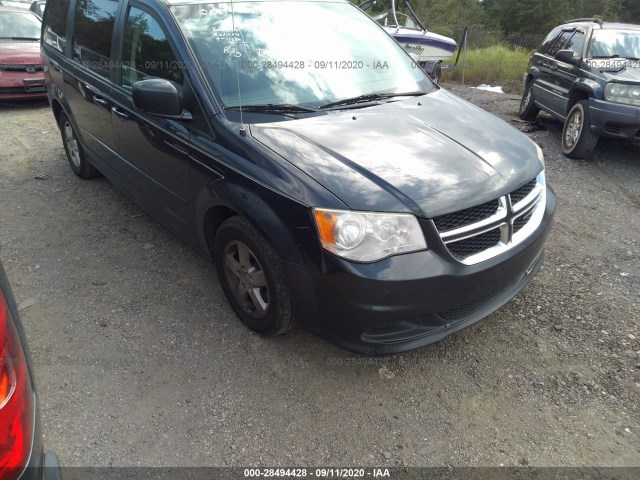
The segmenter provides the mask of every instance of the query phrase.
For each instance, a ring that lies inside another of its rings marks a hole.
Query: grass
[[[501,45],[471,50],[467,50],[466,56],[465,79],[465,84],[478,85],[483,83],[493,85],[501,85],[506,82],[521,81],[530,57],[531,53],[519,47],[508,47]],[[458,64],[457,70],[453,72],[443,72],[443,79],[458,81],[462,78],[463,53],[462,51]],[[455,61],[455,56],[451,61]]]

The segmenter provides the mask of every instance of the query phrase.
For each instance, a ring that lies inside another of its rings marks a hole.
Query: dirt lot
[[[35,358],[47,447],[56,451],[66,466],[229,465],[321,465],[448,466],[496,465],[574,466],[579,465],[640,466],[640,148],[617,142],[602,142],[592,162],[564,159],[559,150],[560,123],[541,115],[542,130],[529,134],[546,152],[547,178],[558,194],[559,206],[543,270],[515,300],[485,320],[433,346],[399,356],[369,360],[341,350],[299,329],[278,339],[264,339],[248,331],[235,318],[220,289],[212,264],[163,229],[105,180],[81,181],[70,172],[52,115],[46,105],[0,106],[0,256],[12,282]],[[450,86],[451,90],[519,127],[515,119],[519,97]]]

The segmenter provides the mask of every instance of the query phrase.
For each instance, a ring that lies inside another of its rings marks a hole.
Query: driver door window
[[[123,87],[130,90],[134,84],[138,81],[150,78],[161,78],[171,81],[181,93],[184,79],[183,72],[159,23],[148,13],[133,6],[129,11],[125,28],[122,51],[122,78],[121,82]]]
[[[580,31],[576,31],[567,44],[564,48],[572,50],[575,58],[581,58],[584,45],[585,41],[585,34]]]

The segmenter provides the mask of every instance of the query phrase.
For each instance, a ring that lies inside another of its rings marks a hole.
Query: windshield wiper
[[[22,40],[39,41],[40,39],[41,38],[27,37],[0,37],[0,40]]]
[[[638,57],[628,56],[624,55],[614,54],[615,55],[594,56],[590,58],[597,59],[613,59],[611,58],[619,59],[623,59],[636,61],[640,60],[640,58]]]
[[[409,96],[415,96],[424,95],[426,92],[418,91],[413,92],[395,93],[375,93],[362,95],[350,98],[343,99],[326,104],[319,107],[321,109],[327,109],[335,107],[354,105],[392,98],[394,97]]]
[[[233,110],[254,113],[272,113],[276,114],[299,113],[307,113],[316,112],[316,110],[306,107],[289,104],[257,104],[253,105],[240,105],[224,107],[224,110]]]

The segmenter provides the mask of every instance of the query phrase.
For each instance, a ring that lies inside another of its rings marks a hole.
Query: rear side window
[[[44,20],[44,32],[43,37],[44,43],[64,53],[66,40],[66,28],[67,16],[70,5],[70,0],[49,0],[46,14]]]
[[[112,33],[118,6],[118,0],[78,0],[75,21],[73,47],[73,56],[75,60],[81,63],[86,67],[105,77],[109,77],[109,63],[111,52]]]
[[[137,81],[152,77],[165,79],[173,82],[180,93],[184,79],[181,67],[159,23],[149,14],[133,6],[129,12],[125,28],[122,52],[122,86],[130,90]]]

